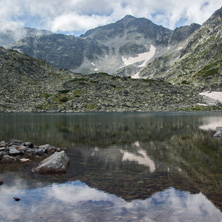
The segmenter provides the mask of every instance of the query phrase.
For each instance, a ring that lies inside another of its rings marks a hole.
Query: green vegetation
[[[102,72],[98,72],[100,73],[96,73],[100,75],[110,76],[108,73]]]
[[[89,103],[85,105],[85,109],[89,111],[92,110],[94,110],[97,106],[97,105],[93,103]]]
[[[90,80],[90,83],[98,83],[100,81],[96,80]]]
[[[84,91],[85,90],[81,90],[77,89],[78,90],[75,90],[71,93],[73,93],[73,97],[80,97]]]
[[[185,80],[184,80],[180,83],[183,84],[189,84],[189,82]]]
[[[203,77],[206,77],[211,76],[217,74],[218,74],[218,69],[216,68],[212,69],[211,69],[207,71],[203,74]]]
[[[88,79],[86,78],[76,78],[71,80],[70,81],[70,82],[83,81],[88,81]]]
[[[121,79],[121,76],[118,76],[117,75],[110,77],[113,79],[111,80]]]
[[[68,98],[66,97],[64,97],[59,100],[59,101],[63,103],[67,102],[68,100]]]
[[[52,95],[48,93],[41,93],[40,96],[45,98],[45,100],[48,100]]]
[[[54,102],[59,103],[64,103],[68,101],[69,100],[67,96],[64,94],[57,94],[54,99]]]
[[[59,93],[65,94],[71,91],[69,90],[60,90]]]
[[[218,74],[219,70],[217,67],[214,67],[218,64],[216,63],[212,63],[207,65],[203,68],[203,69],[198,72],[198,76],[199,75],[203,77],[207,77],[212,76]]]

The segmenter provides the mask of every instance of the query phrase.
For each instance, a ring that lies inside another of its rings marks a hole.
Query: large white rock
[[[67,169],[70,162],[70,160],[66,153],[63,151],[59,152],[55,152],[54,154],[40,162],[40,164],[38,167],[33,169],[33,172],[44,173],[65,173]]]

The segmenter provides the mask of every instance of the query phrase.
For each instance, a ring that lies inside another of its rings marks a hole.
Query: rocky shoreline
[[[47,157],[47,158],[40,162],[38,166],[32,170],[33,172],[42,173],[65,173],[68,167],[70,160],[69,162],[69,157],[67,155],[64,150],[66,148],[60,148],[47,144],[38,146],[34,144],[31,142],[25,142],[21,140],[13,139],[11,139],[11,140],[7,142],[3,141],[0,142],[0,165],[2,164],[6,164],[18,162],[22,163],[29,162],[31,163],[34,158],[37,157],[43,156]],[[4,182],[0,180],[0,186]]]
[[[7,142],[3,141],[0,142],[0,163],[8,163],[17,161],[24,162],[30,161],[31,158],[35,156],[41,156],[44,154],[53,154],[54,152],[58,152],[62,150],[61,148],[58,148],[54,146],[47,144],[39,146],[35,145],[31,142],[25,142],[21,140],[13,139],[11,139],[11,140]]]

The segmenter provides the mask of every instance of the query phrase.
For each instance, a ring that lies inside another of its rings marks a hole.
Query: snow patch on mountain
[[[152,59],[155,54],[156,50],[156,46],[155,48],[152,44],[150,47],[150,51],[148,52],[143,53],[139,54],[135,57],[127,57],[129,58],[122,57],[122,59],[125,67],[126,66],[131,65],[137,63],[143,63],[137,67],[145,67],[147,63],[150,59]]]
[[[222,92],[218,91],[220,92],[216,91],[212,91],[210,92],[205,92],[199,93],[200,95],[205,96],[216,101],[222,102]]]

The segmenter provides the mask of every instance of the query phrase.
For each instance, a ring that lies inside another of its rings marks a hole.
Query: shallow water
[[[7,140],[14,138],[33,142],[38,145],[49,143],[56,146],[67,147],[67,153],[71,159],[71,163],[65,175],[44,175],[34,174],[31,170],[38,163],[24,164],[19,164],[12,166],[0,165],[0,179],[4,180],[4,185],[0,186],[0,221],[217,221],[222,222],[222,139],[213,138],[216,126],[222,126],[222,113],[106,113],[98,114],[0,114],[0,140]],[[13,197],[21,198],[18,202],[14,201]]]

